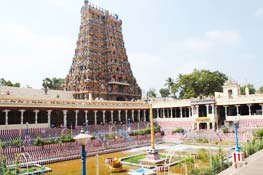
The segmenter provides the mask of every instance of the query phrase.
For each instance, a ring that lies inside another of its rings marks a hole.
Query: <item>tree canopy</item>
[[[159,91],[159,92],[161,95],[161,97],[168,97],[170,93],[168,88],[161,88]]]
[[[259,92],[262,93],[263,93],[263,87],[262,85],[259,89]]]
[[[225,81],[228,79],[226,75],[218,71],[214,71],[212,72],[208,70],[197,70],[195,69],[192,73],[188,74],[179,74],[174,86],[176,87],[175,89],[179,94],[179,98],[187,99],[188,98],[202,96],[209,96],[214,95],[214,92],[220,92],[222,91],[222,87]]]
[[[256,90],[252,84],[248,84],[240,87],[240,91],[241,95],[245,95],[245,89],[247,86],[249,90],[249,94],[255,94]]]
[[[20,87],[20,83],[16,83],[18,82],[14,83],[13,84],[10,80],[6,80],[3,78],[1,78],[0,81],[0,86],[9,86],[16,87]]]
[[[147,93],[147,97],[155,98],[156,96],[156,94],[155,89],[150,88],[148,92]]]
[[[167,87],[170,93],[168,94],[172,94],[172,97],[176,98],[176,94],[178,90],[178,85],[173,81],[175,80],[170,77],[168,77],[167,81],[166,79],[165,87]]]
[[[64,82],[64,79],[60,78],[51,78],[53,79],[49,78],[45,78],[43,81],[42,86],[45,90],[46,89],[59,90]]]
[[[165,86],[167,86],[168,90],[172,91],[171,90],[171,89],[174,83],[174,81],[171,77],[167,77],[169,78],[166,80]]]

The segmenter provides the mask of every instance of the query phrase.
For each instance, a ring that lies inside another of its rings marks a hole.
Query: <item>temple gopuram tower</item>
[[[105,100],[112,100],[125,101],[139,99],[141,96],[141,90],[137,83],[135,78],[133,75],[124,44],[122,32],[122,22],[116,14],[112,14],[108,11],[100,8],[95,7],[86,0],[81,10],[81,20],[80,31],[78,37],[77,46],[75,50],[75,56],[73,57],[73,61],[68,74],[65,80],[64,90],[72,91],[76,99],[92,99],[101,98]]]

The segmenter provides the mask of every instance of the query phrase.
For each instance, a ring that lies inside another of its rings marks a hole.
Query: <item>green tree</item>
[[[178,91],[178,84],[174,83],[171,88],[171,93],[174,98],[177,98],[176,94]]]
[[[174,83],[174,81],[171,77],[167,77],[169,78],[166,80],[165,86],[171,91],[171,89]]]
[[[51,78],[53,79],[49,78],[45,78],[43,81],[42,86],[45,90],[46,89],[59,90],[64,82],[64,79],[60,78]]]
[[[10,80],[6,80],[3,78],[1,78],[0,81],[0,86],[9,86],[16,87],[20,87],[20,83],[16,83],[18,82],[14,83],[13,84]]]
[[[156,97],[156,94],[155,89],[152,88],[151,87],[147,93],[147,97],[154,98]]]
[[[240,91],[241,95],[245,95],[245,90],[247,86],[249,90],[249,94],[255,94],[256,90],[252,84],[248,84],[246,85],[245,85],[241,87],[240,86]]]
[[[170,93],[169,90],[170,89],[165,88],[161,88],[159,91],[160,95],[161,93],[161,97],[165,98],[163,97],[168,97]]]
[[[177,89],[179,93],[179,97],[185,99],[193,97],[204,96],[210,96],[214,94],[214,92],[218,92],[222,91],[222,87],[224,83],[227,79],[226,75],[218,71],[214,71],[212,72],[208,70],[197,70],[195,69],[191,74],[187,74],[183,75],[184,74],[179,74],[179,75],[176,82],[178,89]]]
[[[262,85],[259,89],[259,92],[262,93],[263,93],[263,87]]]

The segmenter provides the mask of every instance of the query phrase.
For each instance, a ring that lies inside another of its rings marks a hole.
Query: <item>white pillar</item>
[[[128,121],[128,110],[125,110],[125,120],[127,124]]]
[[[194,106],[191,106],[191,111],[192,117],[193,117],[195,113],[194,108]]]
[[[111,121],[113,125],[113,110],[109,111],[111,112]]]
[[[200,128],[199,127],[199,122],[197,122],[197,130],[198,132]]]
[[[215,130],[215,122],[212,122],[212,129]]]
[[[94,113],[94,120],[96,126],[97,124],[97,112],[99,111],[95,110]]]
[[[78,114],[79,110],[75,110],[75,129],[78,125]]]
[[[134,122],[134,110],[132,110],[132,122]]]
[[[144,122],[146,122],[146,110],[143,111],[144,117]]]
[[[263,104],[260,104],[261,108],[261,115],[263,115]]]
[[[180,108],[180,118],[182,118],[183,117],[182,108],[181,106]]]
[[[227,117],[227,106],[224,106],[225,110],[225,117]]]
[[[234,105],[236,106],[237,116],[239,115],[239,105]]]
[[[23,125],[24,114],[25,110],[20,110],[21,116],[21,125]]]
[[[208,117],[209,111],[209,105],[206,105],[206,113],[207,113],[206,117]]]
[[[87,120],[88,110],[84,110],[85,114],[85,126],[87,126],[88,125]]]
[[[103,110],[102,113],[103,111],[103,122],[105,125],[105,112],[107,111]]]
[[[140,115],[140,110],[138,110],[138,122],[142,121],[141,120]]]
[[[216,105],[212,104],[212,113],[214,116],[215,112],[215,106]]]
[[[163,118],[167,117],[165,115],[165,108],[163,108],[163,113],[162,118]]]
[[[120,123],[121,119],[121,110],[118,110],[118,120]]]
[[[189,118],[191,118],[192,114],[191,113],[191,107],[188,107]]]
[[[198,118],[199,116],[199,105],[196,105],[196,112]],[[198,127],[199,129],[199,126]]]
[[[35,114],[35,124],[37,124],[38,116],[38,114],[39,110],[34,110]]]
[[[8,114],[10,110],[4,110],[5,114],[5,125],[8,126]]]
[[[170,118],[173,118],[173,108],[170,108],[170,112],[171,110],[170,115],[171,113]]]
[[[48,111],[48,124],[50,128],[51,118],[51,114],[52,110],[48,110],[47,113]]]
[[[67,125],[67,113],[68,111],[67,110],[63,110],[64,120],[64,126],[66,129]]]
[[[157,118],[160,118],[159,113],[159,109],[157,108],[156,107],[157,111]]]

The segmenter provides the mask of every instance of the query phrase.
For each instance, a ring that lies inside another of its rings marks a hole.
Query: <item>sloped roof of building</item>
[[[9,95],[17,97],[35,98],[56,98],[69,99],[73,99],[73,95],[71,92],[58,90],[48,90],[46,95],[43,89],[22,88],[17,87],[1,86],[0,87],[0,95]]]

